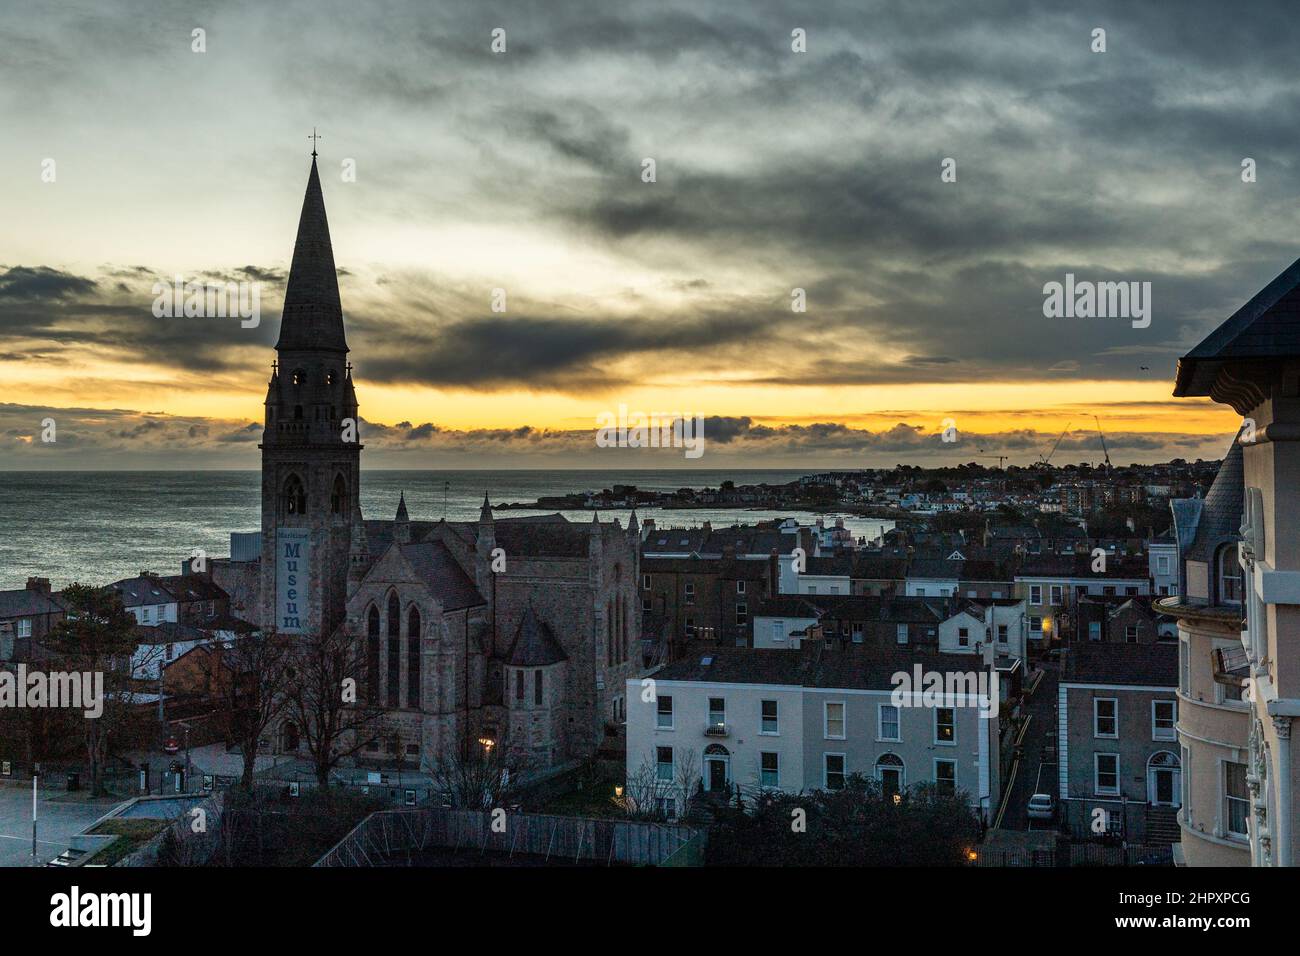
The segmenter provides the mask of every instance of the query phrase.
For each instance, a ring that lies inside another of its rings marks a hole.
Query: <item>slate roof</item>
[[[498,546],[503,548],[508,556],[559,557],[584,558],[588,555],[591,542],[591,526],[585,523],[576,523],[563,519],[559,520],[531,521],[523,519],[507,519],[494,522],[494,535]]]
[[[160,578],[168,590],[181,602],[221,601],[228,599],[228,595],[221,587],[210,580],[199,575],[173,575]]]
[[[855,579],[890,580],[901,580],[906,576],[907,558],[882,555],[856,554],[853,559],[851,577]]]
[[[568,660],[567,656],[557,640],[548,624],[538,619],[530,604],[525,610],[516,633],[514,641],[507,655],[505,662],[508,666],[523,667],[535,667],[544,666]]]
[[[1300,356],[1300,258],[1260,291],[1194,348],[1179,360],[1174,396],[1208,396],[1225,361],[1272,359]]]
[[[1064,683],[1139,685],[1175,688],[1178,682],[1178,645],[1174,643],[1133,644],[1115,643],[1072,643],[1066,653]]]
[[[303,203],[285,295],[277,350],[296,349],[326,350],[347,352],[336,270],[318,169],[314,154]]]
[[[907,572],[907,578],[946,579],[961,578],[965,561],[952,561],[944,559],[920,558],[913,558]]]
[[[893,689],[893,675],[900,672],[911,673],[914,664],[920,663],[928,670],[967,673],[972,669],[972,656],[901,651],[890,648],[864,648],[848,644],[830,648],[820,646],[797,650],[714,647],[692,648],[687,655],[654,673],[656,681],[686,681],[769,684],[816,688]]]
[[[61,613],[63,608],[49,596],[33,589],[0,590],[0,619],[23,617]]]
[[[400,546],[401,555],[424,582],[446,610],[454,610],[486,604],[485,600],[446,546],[438,540]]]
[[[173,622],[164,622],[155,626],[135,625],[133,631],[137,643],[153,645],[193,641],[206,641],[211,639],[211,635],[195,627]]]
[[[162,578],[140,576],[135,578],[125,579],[111,583],[107,587],[118,593],[124,607],[131,607],[175,603],[178,599]]]
[[[1228,539],[1239,539],[1244,504],[1243,452],[1241,444],[1234,440],[1205,498],[1194,537],[1183,559],[1211,562],[1217,545]]]

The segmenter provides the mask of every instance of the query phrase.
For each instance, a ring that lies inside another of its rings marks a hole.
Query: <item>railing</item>
[[[371,814],[314,865],[319,867],[392,865],[401,861],[414,861],[422,852],[439,849],[526,858],[543,862],[596,865],[697,865],[702,858],[706,832],[695,828],[645,822],[489,811],[424,808],[415,810],[379,811]]]
[[[704,730],[704,735],[712,737],[727,737],[729,733],[728,725],[723,722],[712,722],[707,724]]]

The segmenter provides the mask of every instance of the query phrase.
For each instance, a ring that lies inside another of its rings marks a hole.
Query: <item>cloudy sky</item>
[[[1219,456],[1237,423],[1229,409],[1170,397],[1175,360],[1299,255],[1293,210],[1300,189],[1293,62],[1297,25],[1287,4],[1144,4],[775,2],[602,2],[379,4],[304,2],[64,4],[0,12],[0,345],[0,468],[252,467],[280,307],[315,127],[370,467],[843,466],[967,461],[982,453],[1032,461],[1069,427],[1058,461],[1101,459],[1093,416],[1099,416],[1117,462]],[[706,455],[692,463],[673,450],[617,451],[594,446],[596,416],[618,408],[706,415]],[[154,318],[152,284],[178,274],[193,280],[259,282],[264,320],[249,330],[236,319]],[[1150,327],[1119,318],[1044,318],[1044,285],[1070,274],[1091,281],[1151,282]],[[954,419],[960,443],[939,442],[944,418]],[[806,289],[807,312],[791,310],[793,289]],[[1242,182],[1244,158],[1256,161],[1257,182]],[[55,419],[57,441],[40,441],[45,418]],[[506,52],[491,51],[493,29],[505,29]],[[791,50],[794,29],[806,31],[806,53]],[[955,159],[956,182],[941,180],[944,158]],[[506,311],[492,311],[492,290],[506,290]],[[643,182],[643,160],[654,159],[657,182]],[[1105,29],[1106,52],[1092,52],[1096,28]]]

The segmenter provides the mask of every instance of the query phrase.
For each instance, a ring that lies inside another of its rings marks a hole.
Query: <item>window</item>
[[[736,585],[736,590],[737,594],[746,594],[746,582],[743,580],[737,580]]]
[[[900,645],[906,645],[908,642],[908,624],[898,624],[896,627],[896,643]]]
[[[1154,700],[1152,704],[1152,740],[1171,740],[1176,739],[1176,702],[1172,700]]]
[[[824,736],[828,739],[845,739],[845,702],[828,702],[824,703]]]
[[[661,782],[671,782],[673,778],[673,748],[669,746],[658,746],[656,750],[656,779]]]
[[[905,784],[904,774],[905,768],[902,760],[896,754],[886,753],[878,759],[875,766],[877,779],[879,780],[886,795],[893,795],[901,792]]]
[[[347,515],[347,495],[346,484],[341,474],[336,476],[331,495],[331,513],[337,515]]]
[[[421,660],[420,648],[421,620],[418,609],[413,606],[408,613],[408,636],[407,640],[408,658],[408,683],[407,706],[411,708],[418,708],[420,704]]]
[[[17,621],[17,637],[22,638],[30,638],[32,634],[32,620],[24,618]]]
[[[1139,590],[1137,586],[1125,586],[1125,596],[1137,596]]]
[[[1235,543],[1220,548],[1218,555],[1219,604],[1241,605],[1243,592],[1242,579],[1242,570],[1238,560],[1238,549]]]
[[[676,819],[677,815],[677,801],[675,797],[660,797],[656,799],[656,807],[660,815],[665,819],[670,821]]]
[[[544,679],[542,669],[537,669],[534,673],[534,702],[536,706],[542,706],[544,698]]]
[[[863,625],[860,623],[852,623],[852,642],[856,644],[862,644],[864,639],[863,632]]]
[[[400,693],[400,660],[401,656],[400,633],[400,610],[399,599],[395,593],[390,593],[387,606],[387,706],[396,708],[401,706]]]
[[[1030,632],[1041,633],[1042,629],[1042,618],[1038,616],[1032,616],[1030,619]]]
[[[643,598],[642,605],[643,612],[648,612],[652,611],[652,598],[648,597]]]
[[[1099,753],[1094,755],[1094,790],[1097,795],[1106,795],[1115,796],[1119,795],[1119,758],[1117,754],[1109,753]]]
[[[657,695],[657,729],[674,729],[673,697],[666,695]]]
[[[1189,648],[1188,643],[1180,640],[1179,645],[1179,691],[1185,696],[1189,694],[1189,681],[1190,677]]]
[[[651,574],[643,574],[643,590],[651,590]]]
[[[1030,604],[1037,605],[1042,605],[1042,585],[1030,585]]]
[[[1009,632],[1008,625],[1004,624],[999,624],[997,627],[997,639],[998,643],[1007,643]]]
[[[761,705],[761,733],[767,735],[778,735],[778,702],[774,700],[762,700]]]
[[[890,704],[880,704],[879,709],[879,739],[883,741],[901,741],[900,735],[899,708]]]
[[[142,619],[144,623],[148,623],[151,621],[152,609],[151,607],[142,607]]]
[[[1063,587],[1060,585],[1050,585],[1050,601],[1052,605],[1059,605],[1063,603]]]
[[[695,592],[695,586],[693,582],[687,582],[684,587],[685,599],[685,603],[690,604],[694,604]]]
[[[304,515],[307,511],[307,505],[305,487],[296,474],[291,474],[287,479],[284,486],[283,498],[285,515]]]
[[[515,672],[516,681],[515,682],[515,699],[521,703],[524,699],[525,672],[522,669]]]
[[[939,744],[955,744],[955,712],[953,708],[941,707],[934,710],[934,743]]]
[[[956,790],[956,761],[941,759],[935,759],[935,781],[937,791],[942,794],[953,794]]]
[[[747,603],[738,603],[736,606],[736,626],[744,626],[747,622]]]
[[[1104,586],[1102,590],[1103,595],[1108,596],[1113,596],[1116,594],[1116,590],[1115,586]]]
[[[1103,738],[1118,738],[1117,716],[1118,708],[1118,700],[1113,698],[1095,698],[1094,703],[1094,737]]]
[[[958,628],[958,646],[965,647],[969,646],[969,629],[965,627]]]
[[[370,703],[378,703],[380,674],[380,646],[379,642],[380,626],[380,616],[377,606],[371,605],[368,612],[367,631],[367,696]]]
[[[779,755],[774,752],[761,752],[760,757],[760,785],[765,788],[774,788],[779,786]]]
[[[1249,802],[1245,764],[1233,762],[1224,762],[1225,827],[1231,836],[1248,837],[1247,825]]]
[[[824,757],[824,787],[829,790],[837,790],[844,788],[845,776],[845,754],[826,753]]]
[[[1130,624],[1125,626],[1125,637],[1126,643],[1133,644],[1138,642],[1138,633],[1139,629],[1137,624]]]
[[[1098,621],[1088,621],[1088,639],[1093,642],[1099,642],[1101,639],[1101,623]]]
[[[712,727],[725,727],[725,698],[709,698],[709,725]]]

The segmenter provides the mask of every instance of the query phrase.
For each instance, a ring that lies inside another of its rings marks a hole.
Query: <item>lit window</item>
[[[955,712],[953,708],[935,708],[935,743],[955,744]]]

